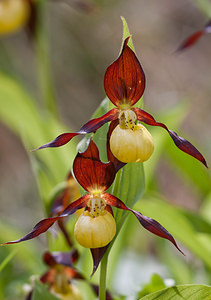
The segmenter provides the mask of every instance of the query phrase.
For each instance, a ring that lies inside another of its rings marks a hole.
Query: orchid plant
[[[154,150],[153,138],[149,132],[140,122],[148,125],[161,127],[166,130],[178,148],[201,162],[207,167],[206,161],[201,153],[188,141],[169,129],[164,123],[158,122],[147,112],[135,106],[142,96],[145,89],[145,75],[142,67],[134,51],[129,46],[130,34],[124,40],[122,50],[118,58],[107,68],[104,78],[104,88],[107,95],[114,107],[102,116],[92,119],[82,126],[80,130],[74,133],[63,133],[50,142],[41,146],[33,151],[39,150],[44,148],[59,147],[68,143],[73,137],[95,132],[106,123],[110,122],[107,138],[107,162],[101,162],[98,147],[91,137],[86,150],[77,154],[73,163],[73,174],[78,183],[85,192],[82,196],[76,198],[70,203],[69,186],[65,189],[61,197],[57,198],[52,207],[50,217],[40,220],[28,234],[21,238],[4,244],[14,244],[33,239],[46,232],[57,220],[70,248],[73,240],[68,239],[68,234],[65,228],[64,219],[78,211],[83,209],[75,225],[74,232],[75,238],[81,246],[90,249],[93,260],[92,276],[97,269],[99,264],[105,256],[108,249],[118,232],[113,210],[115,208],[132,213],[146,230],[169,241],[183,254],[172,235],[157,221],[128,206],[108,189],[112,186],[120,169],[124,168],[125,164],[133,162],[141,163],[149,159]],[[47,274],[60,272],[61,268],[65,276],[69,273],[69,268],[58,262],[57,257],[46,253],[47,260],[50,270]],[[106,268],[103,271],[104,283],[101,279],[99,295],[100,300],[105,299],[105,280]],[[66,180],[71,185],[71,191],[76,189],[71,172]],[[51,286],[55,287],[55,282],[44,276],[45,282],[49,282]]]
[[[54,252],[56,253],[45,252],[43,255],[43,262],[48,266],[48,270],[40,276],[39,281],[44,284],[47,284],[49,290],[53,295],[57,295],[61,300],[69,299],[82,300],[82,297],[78,289],[72,282],[73,279],[85,279],[82,274],[79,273],[74,266],[74,264],[78,258],[78,254],[76,250],[69,252]],[[28,295],[26,300],[31,300],[33,296],[33,287]]]

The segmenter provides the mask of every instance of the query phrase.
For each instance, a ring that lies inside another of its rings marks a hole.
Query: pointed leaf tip
[[[132,40],[132,34],[131,36],[130,32],[127,22],[125,18],[121,16],[121,18],[123,26],[123,34],[122,45],[121,50],[122,50],[125,38],[126,39],[129,35],[131,38],[128,42],[128,45],[134,52],[134,48]]]

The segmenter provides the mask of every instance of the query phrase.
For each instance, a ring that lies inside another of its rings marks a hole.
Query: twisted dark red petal
[[[68,216],[72,214],[79,209],[85,207],[91,195],[87,194],[72,203],[68,206],[60,216],[49,218],[44,219],[37,223],[30,233],[29,233],[23,237],[17,240],[9,242],[7,242],[1,245],[20,243],[18,242],[20,242],[29,240],[34,238],[47,231],[58,219]]]
[[[205,33],[204,30],[199,30],[201,31],[198,31],[191,35],[186,39],[185,39],[176,51],[177,52],[179,52],[185,50],[190,47],[194,45]]]
[[[110,121],[112,121],[118,118],[119,110],[116,108],[114,108],[108,112],[104,115],[98,118],[90,120],[84,125],[81,128],[78,132],[74,133],[64,133],[55,138],[54,140],[39,147],[39,148],[33,150],[31,151],[36,151],[45,148],[58,147],[62,146],[66,144],[74,137],[78,135],[81,135],[89,133],[95,132],[102,126],[106,123]]]
[[[202,155],[190,142],[183,138],[179,136],[174,132],[168,129],[166,125],[162,123],[158,122],[156,122],[152,115],[151,115],[143,110],[142,110],[138,108],[133,108],[133,111],[136,113],[137,117],[138,120],[152,126],[158,126],[164,128],[169,134],[177,147],[182,151],[190,155],[195,158],[201,162],[208,168],[205,158]]]
[[[82,153],[78,153],[74,161],[73,166],[73,170],[75,177],[81,186],[86,190],[90,192],[93,190],[99,189],[102,191],[104,191],[110,187],[114,180],[116,172],[115,173],[115,168],[112,162],[104,163],[100,161],[99,156],[99,152],[97,147],[93,140],[91,139],[88,147],[86,151]]]
[[[159,223],[155,220],[148,217],[144,216],[139,212],[133,210],[129,208],[119,199],[111,194],[105,193],[103,196],[103,197],[107,204],[121,209],[131,211],[137,218],[140,223],[145,229],[158,236],[169,240],[169,241],[173,243],[176,248],[184,255],[184,254],[179,248],[176,243],[176,242],[171,234]]]
[[[114,105],[118,106],[121,104],[125,104],[125,102],[128,104],[133,105],[140,99],[144,91],[145,87],[145,76],[142,67],[135,54],[127,44],[130,37],[125,39],[122,52],[121,53],[117,60],[112,63],[107,69],[105,73],[104,80],[104,88],[106,93],[108,97]]]

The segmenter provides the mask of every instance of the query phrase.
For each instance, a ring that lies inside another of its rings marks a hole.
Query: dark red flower
[[[118,120],[120,124],[124,124],[127,129],[127,124],[134,127],[136,120],[152,126],[158,126],[164,128],[169,134],[177,147],[184,152],[194,157],[203,163],[207,168],[207,164],[201,153],[189,142],[185,139],[179,136],[174,132],[168,129],[166,125],[157,121],[148,113],[137,107],[133,107],[142,96],[145,88],[145,76],[142,68],[135,54],[127,44],[130,37],[125,39],[122,51],[118,59],[107,68],[104,79],[104,86],[107,96],[116,107],[112,109],[104,115],[98,118],[90,120],[84,125],[81,128],[77,133],[64,133],[60,135],[52,141],[32,151],[34,151],[45,148],[54,147],[59,147],[69,142],[74,136],[95,132],[107,122]]]
[[[5,243],[6,244],[13,244],[32,239],[47,231],[56,221],[73,214],[77,210],[83,207],[86,207],[86,211],[92,219],[96,219],[100,216],[104,216],[107,212],[112,215],[112,211],[111,206],[132,212],[144,228],[156,235],[169,240],[182,253],[171,234],[161,225],[155,220],[145,216],[140,213],[129,208],[118,198],[106,192],[106,190],[110,187],[114,180],[116,172],[115,168],[112,162],[104,163],[100,161],[99,152],[95,143],[91,139],[89,145],[86,151],[82,153],[78,153],[74,161],[73,167],[74,175],[78,182],[88,193],[67,206],[65,210],[58,216],[44,219],[37,223],[31,232],[22,238],[17,240]],[[94,260],[94,272],[102,257],[106,250],[108,245],[98,247],[93,247],[92,252]],[[101,235],[107,234],[107,228],[105,232],[101,231],[100,236],[92,236],[93,241],[101,239]],[[85,235],[85,242],[87,242],[87,238]]]

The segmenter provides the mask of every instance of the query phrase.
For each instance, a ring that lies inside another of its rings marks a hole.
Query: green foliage
[[[211,287],[210,286],[202,285],[179,285],[181,286],[176,286],[165,289],[146,296],[140,299],[145,300],[152,300],[156,299],[157,300],[161,300],[165,299],[166,300],[170,300],[174,298],[178,300],[180,299],[193,300],[210,300],[211,291]]]
[[[60,298],[58,298],[48,291],[46,286],[39,281],[35,281],[33,292],[32,300],[57,300]]]
[[[139,293],[137,298],[139,299],[140,298],[151,293],[158,291],[165,288],[166,287],[164,283],[162,278],[157,274],[153,274],[149,283],[144,285],[142,291]]]
[[[41,196],[45,203],[48,204],[48,196],[53,187],[59,182],[63,181],[68,173],[67,164],[71,165],[73,159],[75,154],[75,144],[73,140],[71,147],[67,147],[64,149],[52,149],[52,151],[45,151],[45,150],[35,153],[30,153],[30,150],[36,148],[42,143],[46,142],[60,133],[65,130],[65,127],[54,117],[47,111],[39,109],[33,97],[28,94],[18,81],[4,74],[0,74],[0,99],[5,99],[4,104],[0,106],[0,116],[3,122],[23,140],[27,152],[32,163],[33,170],[35,171]]]
[[[2,271],[6,266],[12,259],[15,255],[17,253],[17,249],[15,249],[9,253],[7,257],[5,257],[5,259],[1,262],[0,267],[0,272],[2,272]]]

